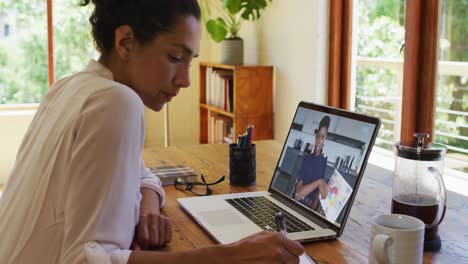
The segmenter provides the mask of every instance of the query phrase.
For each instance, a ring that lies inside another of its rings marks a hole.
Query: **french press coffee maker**
[[[446,207],[446,191],[444,182],[442,177],[444,164],[444,156],[446,152],[446,147],[442,145],[433,143],[425,144],[424,139],[428,138],[430,134],[422,133],[416,133],[417,141],[406,142],[402,141],[395,143],[394,147],[395,155],[395,169],[393,183],[392,213],[403,214],[413,216],[422,220],[425,224],[424,251],[438,251],[441,247],[441,242],[438,232],[438,226],[444,218]]]

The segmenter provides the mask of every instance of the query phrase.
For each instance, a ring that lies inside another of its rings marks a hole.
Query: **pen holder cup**
[[[256,147],[253,143],[252,146],[243,148],[241,147],[237,147],[237,144],[229,144],[229,184],[237,186],[250,186],[256,184]]]

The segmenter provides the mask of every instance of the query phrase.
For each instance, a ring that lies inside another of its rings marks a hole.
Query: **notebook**
[[[307,102],[299,102],[271,180],[268,191],[249,192],[199,197],[179,198],[178,202],[183,209],[219,243],[225,244],[233,242],[263,230],[276,229],[275,220],[276,212],[281,211],[286,215],[287,237],[300,242],[333,239],[339,237],[342,233],[361,180],[380,125],[380,120],[373,117]]]
[[[197,172],[188,166],[184,165],[169,165],[165,166],[158,166],[149,168],[150,172],[159,177],[162,185],[173,185],[176,178],[181,177],[185,179],[190,182],[196,181],[197,177]]]

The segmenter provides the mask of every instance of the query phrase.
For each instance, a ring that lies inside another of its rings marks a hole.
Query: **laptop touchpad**
[[[214,226],[232,225],[239,224],[243,224],[245,223],[243,219],[229,210],[216,210],[218,211],[199,212],[200,216],[211,225]]]

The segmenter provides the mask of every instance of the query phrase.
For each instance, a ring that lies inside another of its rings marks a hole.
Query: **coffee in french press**
[[[446,191],[444,182],[442,176],[446,149],[443,145],[431,143],[424,145],[424,139],[429,137],[429,134],[421,133],[416,133],[417,141],[411,142],[397,142],[394,146],[396,156],[395,161],[395,168],[393,184],[392,213],[403,214],[417,217],[425,223],[425,232],[424,251],[438,251],[441,247],[441,242],[438,232],[438,227],[444,217],[446,209]]]

